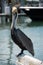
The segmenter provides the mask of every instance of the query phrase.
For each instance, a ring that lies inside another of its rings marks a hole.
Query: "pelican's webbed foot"
[[[23,54],[23,50],[21,50],[21,52],[17,55],[16,56],[18,57],[22,55]]]

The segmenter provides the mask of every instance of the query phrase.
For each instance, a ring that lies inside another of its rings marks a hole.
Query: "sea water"
[[[16,65],[16,62],[17,58],[16,56],[19,52],[20,54],[21,49],[12,41],[11,36],[11,31],[10,26],[9,26],[3,25],[5,26],[1,26],[0,29],[0,65],[14,65],[12,64]],[[26,26],[24,23],[18,26],[30,39],[31,39],[33,43],[34,49],[34,53],[35,53],[34,57],[38,59],[43,61],[43,26]],[[32,56],[28,51],[24,51],[24,54]],[[37,23],[37,22],[36,21],[36,23]],[[40,21],[40,23],[41,23],[41,22]]]

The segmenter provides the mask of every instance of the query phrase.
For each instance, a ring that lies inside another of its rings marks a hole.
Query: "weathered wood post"
[[[5,6],[7,5],[6,0],[2,0],[1,2],[2,8],[2,13],[5,13]],[[1,18],[2,24],[4,23],[5,25],[5,17],[3,17]]]

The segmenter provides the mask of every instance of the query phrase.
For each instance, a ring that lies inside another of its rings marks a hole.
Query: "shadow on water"
[[[32,27],[43,26],[43,21],[33,21],[29,24],[27,24],[27,26]]]

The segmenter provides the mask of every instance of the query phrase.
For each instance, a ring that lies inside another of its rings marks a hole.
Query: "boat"
[[[26,14],[28,16],[34,21],[43,21],[43,7],[22,7],[21,5],[20,10],[23,10]]]

